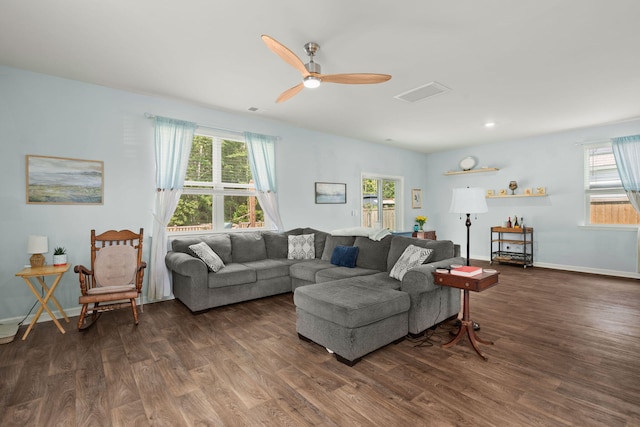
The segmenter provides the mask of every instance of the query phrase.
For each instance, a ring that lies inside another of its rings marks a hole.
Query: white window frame
[[[404,176],[397,176],[374,173],[362,172],[359,183],[360,187],[360,206],[359,210],[361,217],[360,223],[363,227],[363,221],[362,214],[364,207],[364,195],[362,189],[362,181],[365,179],[371,179],[392,181],[396,181],[395,196],[395,218],[396,216],[395,224],[396,230],[389,230],[393,232],[404,230],[404,205],[403,201],[404,187]],[[379,206],[383,206],[381,202]]]

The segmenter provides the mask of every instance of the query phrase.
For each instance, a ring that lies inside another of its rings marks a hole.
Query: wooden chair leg
[[[86,315],[88,304],[83,304],[82,306],[80,315],[77,327],[78,327],[78,331],[79,330],[85,329],[82,327]]]
[[[138,322],[138,316],[136,307],[136,303],[135,298],[133,298],[129,301],[131,301],[131,305],[134,319],[134,322],[137,326]]]

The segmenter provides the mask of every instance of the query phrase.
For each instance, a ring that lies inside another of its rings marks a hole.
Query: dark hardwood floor
[[[340,363],[322,347],[297,339],[292,293],[224,307],[194,317],[178,300],[146,305],[138,326],[134,328],[129,309],[104,314],[95,327],[80,334],[74,327],[74,318],[63,336],[51,322],[37,324],[25,343],[19,339],[27,326],[22,326],[14,342],[0,346],[0,425],[5,426],[165,426],[199,425],[344,426],[636,426],[640,425],[640,282],[634,280],[550,270],[499,265],[500,285],[481,293],[471,293],[471,317],[481,324],[480,337],[496,342],[494,346],[481,346],[489,361],[480,359],[465,340],[448,350],[439,347],[448,338],[452,325],[439,326],[429,339],[407,340],[375,351],[352,368]]]

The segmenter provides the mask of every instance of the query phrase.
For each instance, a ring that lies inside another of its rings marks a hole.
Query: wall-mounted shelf
[[[546,192],[545,194],[523,194],[509,195],[511,194],[505,195],[500,195],[486,196],[486,198],[507,198],[528,197],[543,197],[547,196]]]
[[[474,173],[485,172],[496,171],[500,170],[497,168],[487,167],[485,168],[472,169],[468,170],[454,171],[445,172],[444,175],[452,175],[465,174]]]

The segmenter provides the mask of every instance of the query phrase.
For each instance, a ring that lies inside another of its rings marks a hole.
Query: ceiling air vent
[[[404,101],[412,103],[450,91],[451,89],[437,82],[431,82],[426,84],[402,93],[393,97]]]

